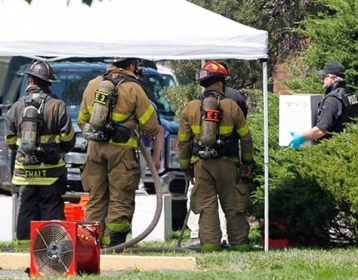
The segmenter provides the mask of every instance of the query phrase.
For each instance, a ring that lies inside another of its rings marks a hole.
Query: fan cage
[[[72,275],[85,273],[92,274],[100,274],[100,244],[99,240],[100,228],[99,222],[91,223],[71,221],[33,221],[31,224],[31,257],[30,276],[37,276]]]

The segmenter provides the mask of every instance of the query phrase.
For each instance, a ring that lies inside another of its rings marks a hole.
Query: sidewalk
[[[195,257],[183,257],[149,256],[134,256],[112,255],[100,255],[100,265],[101,271],[110,271],[133,270],[137,269],[147,271],[173,270],[174,271],[192,271],[197,270]],[[0,270],[12,270],[25,269],[30,266],[30,253],[0,253]]]

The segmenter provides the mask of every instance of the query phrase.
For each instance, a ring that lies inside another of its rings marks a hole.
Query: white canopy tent
[[[67,7],[67,0],[34,0],[31,6],[23,4],[17,9],[13,7],[22,0],[0,0],[2,4],[0,11],[0,53],[7,55],[72,56],[92,57],[111,56],[140,56],[147,59],[200,59],[207,58],[214,59],[225,58],[248,59],[262,59],[267,58],[267,32],[252,28],[233,21],[183,0],[112,0],[94,1],[91,8],[81,3],[81,0],[70,0]]]
[[[265,185],[265,251],[268,250],[268,113],[267,88],[267,61],[268,35],[266,31],[255,29],[231,20],[193,4],[184,0],[95,0],[90,8],[79,0],[33,0],[31,5],[27,4],[25,0],[0,0],[0,56],[16,56],[37,57],[42,56],[62,58],[69,57],[110,57],[117,56],[159,60],[160,59],[227,59],[262,60],[263,70],[264,124],[264,145]]]

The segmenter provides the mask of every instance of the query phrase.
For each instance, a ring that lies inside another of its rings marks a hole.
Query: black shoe
[[[224,249],[230,249],[231,247],[229,243],[225,240],[223,240],[221,244],[221,247]]]
[[[128,232],[122,233],[124,232],[119,232],[121,233],[111,233],[110,236],[111,244],[110,242],[110,247],[116,246],[118,245],[126,242],[126,240]]]

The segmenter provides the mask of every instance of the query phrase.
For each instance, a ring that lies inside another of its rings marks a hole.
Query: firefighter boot
[[[128,232],[119,232],[115,233],[110,233],[110,247],[116,246],[118,245],[126,242],[126,239]]]

